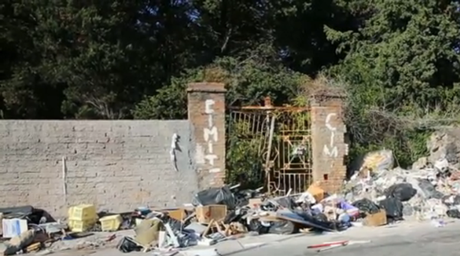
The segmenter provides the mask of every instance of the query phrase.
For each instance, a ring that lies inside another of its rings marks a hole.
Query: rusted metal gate
[[[239,173],[247,171],[251,175],[242,175],[243,182],[252,179],[257,180],[266,187],[267,192],[278,195],[284,195],[291,189],[293,193],[303,192],[312,180],[311,151],[310,113],[308,107],[298,107],[286,106],[280,107],[272,106],[270,99],[266,98],[263,106],[250,106],[231,108],[229,114],[227,150],[230,164],[227,169],[231,172],[239,168]],[[236,156],[238,150],[240,158],[236,160],[231,158]]]

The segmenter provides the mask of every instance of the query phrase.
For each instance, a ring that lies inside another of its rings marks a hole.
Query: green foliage
[[[228,171],[226,174],[226,183],[231,184],[241,184],[241,188],[256,188],[264,185],[265,171],[263,167],[265,163],[264,154],[266,147],[265,143],[267,139],[261,134],[253,134],[250,130],[251,124],[245,121],[229,119],[228,125],[230,133],[227,138],[227,143],[229,146],[226,157],[226,163]]]
[[[238,115],[231,115],[227,118],[227,125],[229,132],[227,135],[227,143],[228,147],[226,163],[228,172],[227,173],[226,182],[230,184],[240,183],[244,187],[257,188],[265,185],[266,178],[265,167],[267,155],[269,154],[269,145],[270,137],[269,132],[266,132],[267,126],[271,128],[271,122],[274,117],[275,122],[273,128],[271,156],[270,160],[274,160],[273,156],[277,155],[278,159],[291,159],[292,150],[292,146],[304,146],[308,147],[308,145],[287,145],[280,131],[288,131],[299,130],[303,133],[308,132],[310,121],[310,112],[302,112],[296,113],[280,111],[270,112],[261,112],[251,113],[255,115],[263,114],[263,126],[259,126],[265,130],[254,131],[253,127],[258,124],[242,119],[231,118]],[[304,107],[308,105],[302,103],[307,101],[305,96],[299,96],[295,98],[300,105],[296,105]],[[278,168],[281,166],[274,166],[269,169]],[[308,151],[306,157],[311,157]],[[252,115],[249,111],[248,115]]]
[[[458,35],[460,31],[460,24],[458,18],[458,4],[455,0],[441,2],[433,0],[419,2],[415,1],[357,1],[337,2],[339,6],[356,17],[356,26],[348,30],[338,30],[326,26],[325,32],[330,40],[338,44],[337,50],[345,55],[341,63],[328,69],[328,76],[338,78],[346,84],[348,106],[346,121],[352,142],[350,153],[350,159],[374,149],[388,148],[393,150],[399,164],[406,167],[418,158],[426,153],[426,138],[434,126],[438,125],[446,119],[457,119],[458,115],[460,71],[458,48]],[[443,112],[444,116],[437,115],[434,122],[429,122],[435,113]]]
[[[353,161],[363,156],[367,153],[372,151],[384,149],[392,149],[397,165],[406,168],[411,166],[414,161],[427,154],[426,141],[433,131],[430,129],[419,130],[407,125],[403,123],[391,124],[394,120],[380,116],[376,113],[364,111],[364,113],[356,112],[347,114],[352,115],[357,115],[352,118],[349,117],[345,119],[348,130],[352,140],[352,146],[349,153],[349,160]],[[356,120],[358,116],[360,120]]]
[[[367,104],[374,105],[390,110],[415,112],[422,115],[439,108],[449,110],[451,105],[458,105],[460,93],[459,89],[460,71],[458,48],[458,35],[460,31],[457,3],[453,1],[445,1],[442,5],[438,0],[420,1],[357,1],[358,7],[347,4],[343,4],[347,11],[356,12],[356,7],[365,12],[358,15],[365,19],[355,30],[341,31],[327,28],[326,32],[330,40],[339,43],[339,48],[346,56],[341,64],[333,68],[331,75],[335,76],[340,75],[349,83],[353,85],[355,92],[368,92],[362,94],[370,97]]]
[[[460,86],[460,14],[459,1],[371,0],[332,1],[318,0],[229,1],[225,0],[160,1],[129,1],[5,0],[0,3],[0,106],[1,118],[46,119],[153,119],[181,119],[187,116],[186,83],[207,81],[224,82],[227,87],[227,105],[258,105],[263,97],[270,96],[276,105],[289,104],[302,106],[308,103],[306,95],[318,85],[308,79],[324,72],[329,79],[325,86],[343,83],[342,89],[347,92],[347,110],[346,121],[352,142],[350,150],[352,155],[383,147],[392,148],[401,165],[408,165],[424,152],[424,139],[437,124],[447,125],[459,120]],[[260,142],[240,139],[231,158],[242,160],[231,164],[242,172],[259,153],[245,153],[244,148],[252,149]]]
[[[10,118],[95,118],[110,119],[129,118],[133,106],[141,100],[145,94],[151,94],[170,80],[171,76],[180,73],[183,69],[196,62],[194,54],[201,45],[188,29],[193,27],[188,11],[191,7],[188,2],[173,3],[167,2],[157,5],[155,1],[94,1],[90,2],[66,1],[24,1],[9,0],[2,2],[0,9],[1,28],[0,39],[0,51],[2,58],[0,65],[0,90],[5,115]]]
[[[183,76],[177,77],[173,77],[170,85],[162,88],[158,90],[156,96],[147,97],[135,106],[133,113],[134,118],[139,119],[187,119],[187,96],[186,89],[188,83],[199,81],[203,77],[200,71],[193,70],[185,72]]]
[[[201,67],[185,72],[180,77],[174,77],[170,85],[159,90],[156,95],[148,97],[139,103],[136,107],[133,113],[135,118],[142,119],[177,119],[186,118],[186,108],[187,102],[186,87],[189,82],[201,82],[205,81],[214,82],[222,82],[226,84],[227,91],[226,98],[228,105],[236,104],[249,105],[258,105],[264,97],[268,96],[272,98],[273,102],[280,105],[297,96],[300,91],[300,85],[307,80],[304,75],[285,68],[279,63],[265,63],[266,59],[258,59],[254,57],[243,59],[227,57],[218,59],[213,63],[205,67]]]

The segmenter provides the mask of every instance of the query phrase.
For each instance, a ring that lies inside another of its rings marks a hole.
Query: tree
[[[419,129],[430,129],[426,125],[420,126],[419,117],[425,118],[435,112],[450,112],[457,107],[460,97],[459,85],[460,78],[458,46],[459,42],[458,36],[460,27],[458,17],[458,4],[454,1],[385,1],[381,0],[365,1],[358,0],[349,2],[343,1],[340,5],[346,12],[354,14],[355,26],[352,30],[340,31],[326,26],[327,37],[333,42],[339,43],[338,50],[345,54],[344,61],[329,70],[329,76],[340,77],[348,84],[349,100],[347,126],[352,137],[354,150],[365,151],[378,147],[388,147],[394,149],[402,165],[408,165],[425,150],[425,131]]]
[[[214,82],[225,82],[227,90],[226,98],[228,107],[235,104],[250,105],[258,105],[266,96],[270,96],[275,104],[281,104],[286,103],[295,98],[309,78],[301,73],[294,72],[286,68],[280,63],[264,54],[267,50],[264,46],[261,51],[253,51],[253,56],[243,59],[229,57],[219,58],[212,64],[204,67],[188,70],[180,76],[173,78],[171,84],[159,90],[157,94],[146,98],[137,105],[133,113],[136,119],[183,119],[187,118],[187,101],[186,88],[188,83],[193,82],[201,82],[205,81]]]
[[[33,2],[29,3],[24,3],[10,0],[4,1],[0,4],[0,53],[2,57],[0,60],[0,95],[2,114],[2,118],[58,118],[61,116],[60,107],[60,100],[62,100],[62,93],[53,86],[45,82],[40,75],[40,67],[41,55],[39,43],[33,38],[38,32],[34,29],[37,25],[37,21],[35,17],[33,7]]]
[[[5,108],[10,117],[20,117],[37,118],[41,117],[94,118],[113,119],[130,117],[131,107],[146,95],[153,93],[170,79],[172,75],[180,73],[183,69],[196,63],[196,49],[192,46],[200,45],[194,35],[189,33],[193,26],[189,13],[190,8],[188,2],[122,1],[107,3],[103,1],[29,1],[26,5],[19,1],[9,1],[2,4],[2,13],[5,13],[1,49],[9,58],[2,60],[2,70],[1,85]],[[50,116],[45,110],[50,109],[59,114]]]
[[[332,70],[332,75],[344,77],[350,83],[354,85],[355,92],[368,96],[368,104],[376,104],[387,109],[397,109],[415,111],[428,112],[438,108],[446,109],[459,103],[459,90],[460,72],[458,48],[459,44],[458,36],[460,29],[458,6],[456,1],[389,1],[375,0],[373,1],[354,1],[345,3],[341,6],[349,12],[357,14],[356,20],[359,22],[354,30],[340,31],[328,28],[326,30],[331,41],[340,43],[339,50],[347,54],[343,61]]]

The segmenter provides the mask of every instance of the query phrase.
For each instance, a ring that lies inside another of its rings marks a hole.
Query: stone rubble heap
[[[403,169],[399,167],[391,168],[393,160],[393,156],[388,154],[389,150],[370,153],[367,158],[373,158],[379,160],[378,162],[382,168],[376,168],[368,172],[356,174],[347,185],[348,188],[345,193],[345,198],[349,201],[353,201],[364,198],[368,198],[375,202],[383,200],[387,197],[391,196],[391,190],[398,189],[400,194],[410,194],[411,188],[417,192],[412,196],[408,196],[401,202],[403,206],[402,212],[405,219],[409,219],[414,218],[418,220],[437,219],[445,217],[460,218],[460,129],[451,129],[433,133],[427,142],[427,147],[429,154],[427,157],[423,157],[414,162],[410,170]],[[375,155],[385,155],[384,158],[375,157]],[[374,162],[374,166],[379,165]]]

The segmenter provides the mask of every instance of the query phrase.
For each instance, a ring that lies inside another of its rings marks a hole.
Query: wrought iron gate
[[[236,171],[241,175],[242,181],[255,180],[264,185],[269,193],[280,195],[286,194],[290,189],[292,193],[303,192],[312,180],[310,122],[310,113],[308,108],[287,106],[280,107],[272,106],[271,101],[267,97],[264,106],[251,106],[232,108],[229,114],[227,152],[229,165],[227,169],[230,173]]]

